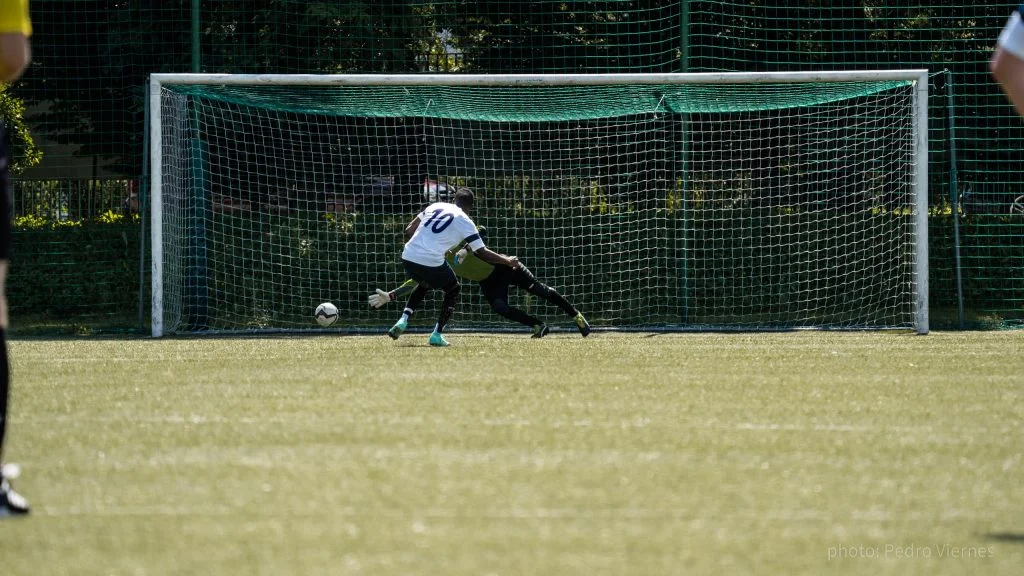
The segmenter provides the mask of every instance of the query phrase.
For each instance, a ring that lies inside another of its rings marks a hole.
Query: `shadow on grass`
[[[1018,532],[990,532],[983,535],[987,539],[1002,542],[1024,544],[1024,533]]]

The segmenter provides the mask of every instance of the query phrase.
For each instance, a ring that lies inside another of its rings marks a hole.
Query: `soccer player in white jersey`
[[[431,288],[443,290],[444,298],[436,326],[428,339],[431,346],[448,346],[447,342],[441,332],[454,313],[460,286],[454,272],[445,259],[445,253],[454,246],[465,244],[477,257],[486,262],[515,269],[520,266],[517,259],[487,249],[476,226],[466,212],[472,209],[475,197],[470,189],[461,189],[455,194],[454,203],[438,202],[430,204],[409,223],[405,230],[407,240],[402,255],[402,262],[408,276],[418,284],[410,295],[402,315],[387,335],[396,340],[406,329],[410,318]]]
[[[990,64],[991,72],[1004,91],[1009,101],[1013,104],[1020,115],[1024,116],[1024,23],[1022,19],[1024,15],[1024,4],[1021,4],[1012,14],[999,37]]]

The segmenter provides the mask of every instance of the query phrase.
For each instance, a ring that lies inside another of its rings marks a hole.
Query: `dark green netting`
[[[891,90],[909,85],[910,81],[880,81],[876,82],[833,82],[790,84],[638,85],[524,87],[386,86],[306,86],[166,85],[165,89],[182,94],[270,110],[338,116],[443,118],[488,121],[562,121],[612,117],[663,112],[682,113],[726,113],[762,111],[827,104]]]

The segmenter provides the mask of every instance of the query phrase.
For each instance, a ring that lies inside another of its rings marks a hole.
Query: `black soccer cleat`
[[[549,327],[545,324],[540,324],[533,327],[533,333],[530,338],[542,338],[546,336],[550,331]]]
[[[581,312],[578,312],[574,319],[578,327],[579,331],[583,337],[587,337],[591,333],[591,328],[589,324]]]

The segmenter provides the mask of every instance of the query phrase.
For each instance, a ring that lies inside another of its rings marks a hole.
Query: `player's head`
[[[473,207],[474,203],[474,195],[471,189],[467,188],[460,188],[456,193],[454,197],[454,204],[461,208],[462,210],[467,211]]]

